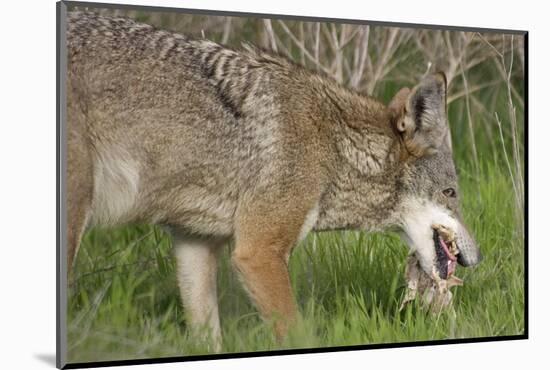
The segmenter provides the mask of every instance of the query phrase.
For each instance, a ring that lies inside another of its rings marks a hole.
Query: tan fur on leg
[[[292,291],[286,261],[283,257],[264,245],[265,249],[256,253],[253,252],[253,248],[241,244],[235,252],[233,256],[233,261],[234,265],[240,274],[245,286],[253,301],[265,319],[274,323],[275,334],[279,340],[283,339],[287,332],[290,324],[296,319],[297,314],[297,310]]]
[[[178,279],[182,300],[188,322],[193,334],[197,339],[211,341],[213,350],[217,352],[221,351],[221,333],[219,320],[216,282],[218,253],[223,242],[218,240],[191,238],[176,234],[174,236],[174,246],[177,259]]]
[[[86,136],[85,119],[77,108],[71,105],[68,109],[68,124],[67,157],[67,261],[67,267],[70,281],[72,278],[72,268],[80,245],[81,239],[88,225],[91,214],[91,208],[93,188],[93,165],[90,153],[89,142]]]
[[[316,214],[314,202],[305,200],[303,204],[294,204],[286,208],[282,208],[286,211],[286,215],[276,215],[277,212],[281,212],[281,208],[271,210],[268,205],[256,205],[257,208],[248,208],[247,212],[240,214],[236,237],[236,247],[233,254],[232,260],[242,279],[245,287],[265,320],[274,323],[274,328],[277,338],[281,340],[285,337],[290,326],[297,318],[298,312],[291,286],[288,269],[288,259],[293,247],[301,235],[309,230],[304,230],[304,226],[311,228],[314,223],[310,215]]]

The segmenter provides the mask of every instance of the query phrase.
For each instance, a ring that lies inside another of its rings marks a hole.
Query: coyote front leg
[[[288,269],[288,261],[292,248],[304,232],[303,225],[308,224],[307,220],[309,211],[306,207],[295,206],[293,207],[280,207],[287,212],[292,212],[284,215],[278,215],[265,210],[258,209],[253,212],[242,215],[239,220],[236,236],[236,246],[232,257],[233,263],[240,275],[245,287],[264,319],[273,324],[276,336],[280,341],[284,338],[290,326],[297,318],[298,313],[291,286]]]

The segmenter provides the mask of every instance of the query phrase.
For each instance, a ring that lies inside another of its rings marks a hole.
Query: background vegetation
[[[388,102],[399,88],[413,85],[427,72],[437,70],[445,71],[449,82],[448,113],[452,131],[455,160],[459,173],[464,216],[480,245],[485,258],[480,266],[470,269],[459,268],[456,274],[465,280],[465,286],[455,290],[454,310],[436,316],[428,314],[415,304],[400,313],[398,309],[405,287],[403,275],[407,248],[395,235],[348,232],[312,234],[295,249],[290,261],[291,278],[304,320],[283,345],[277,343],[248,300],[229,264],[229,247],[220,262],[219,293],[224,352],[245,352],[270,349],[332,346],[521,334],[524,329],[524,52],[522,35],[511,35],[325,23],[110,10],[101,10],[107,14],[123,15],[199,38],[204,37],[238,48],[245,41],[276,51],[314,70],[324,72],[343,84]],[[207,353],[209,348],[188,338],[176,282],[174,261],[168,236],[156,227],[136,226],[108,230],[92,230],[85,235],[78,257],[74,281],[70,287],[68,327],[69,361],[74,362],[187,355]]]

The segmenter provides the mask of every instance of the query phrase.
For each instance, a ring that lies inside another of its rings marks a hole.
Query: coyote
[[[288,260],[294,246],[311,231],[349,229],[369,231],[398,230],[419,260],[422,270],[448,278],[457,262],[466,267],[480,262],[480,251],[464,225],[459,210],[459,193],[446,114],[447,80],[442,72],[426,76],[413,89],[402,88],[387,106],[373,98],[345,88],[329,78],[313,72],[281,56],[247,44],[237,51],[205,39],[193,39],[124,18],[110,18],[86,12],[68,13],[67,136],[68,265],[72,266],[83,232],[92,225],[113,225],[142,222],[165,226],[173,238],[181,297],[191,328],[207,328],[218,350],[221,336],[216,291],[217,252],[229,241],[233,241],[232,262],[263,319],[272,320],[277,337],[283,338],[298,314],[288,274]],[[442,225],[457,234],[458,259],[451,255],[434,225]]]

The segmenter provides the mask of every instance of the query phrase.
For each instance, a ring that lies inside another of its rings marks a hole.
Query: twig
[[[460,62],[462,81],[463,79],[464,89],[466,93],[465,100],[469,131],[471,137],[472,149],[474,153],[474,162],[476,169],[477,178],[476,181],[479,187],[480,172],[479,161],[476,143],[474,131],[470,106],[470,102],[468,82],[464,71],[462,62]],[[478,192],[479,197],[481,192]]]
[[[359,53],[360,57],[359,58],[359,62],[358,66],[355,70],[355,72],[352,77],[350,83],[351,87],[358,88],[360,82],[363,76],[365,65],[366,60],[368,56],[369,38],[370,30],[370,26],[363,26],[362,30],[360,46],[356,49]]]
[[[269,38],[269,40],[271,44],[271,48],[274,52],[278,52],[276,40],[271,21],[270,19],[264,19],[263,21],[266,32]]]
[[[303,22],[300,22],[299,25],[300,39],[302,44],[305,44],[304,35],[304,31]],[[301,61],[302,65],[305,65],[305,56],[303,50],[300,50],[301,57]]]
[[[477,32],[476,35],[492,49],[498,55],[502,58],[503,58],[503,54],[494,47],[494,45],[493,45],[482,36],[481,33]]]
[[[519,192],[516,186],[516,182],[513,180],[514,176],[511,164],[506,150],[504,138],[502,129],[502,125],[497,112],[495,112],[496,121],[499,128],[500,137],[502,145],[502,147],[505,159],[509,172],[512,184],[513,189],[517,200],[518,198],[519,200]]]
[[[315,61],[314,63],[317,70],[319,70],[319,64],[320,66],[319,59],[320,39],[320,24],[318,21],[316,24],[315,38],[314,57]]]
[[[223,35],[221,41],[222,44],[226,44],[228,42],[230,33],[231,31],[231,26],[232,18],[230,17],[226,17],[226,20],[224,26],[224,30]]]
[[[279,23],[281,27],[294,43],[299,49],[303,51],[304,55],[313,63],[317,65],[323,71],[328,74],[331,74],[330,71],[317,61],[315,57],[311,55],[311,54],[307,49],[303,43],[299,40],[296,37],[290,30],[283,21],[278,20],[278,24]]]
[[[372,94],[377,83],[383,76],[383,68],[390,56],[393,51],[393,46],[397,35],[400,29],[395,28],[391,28],[385,44],[383,52],[381,57],[377,60],[376,67],[375,71],[371,79],[367,85],[367,93]]]
[[[499,84],[503,82],[500,80],[495,80],[485,83],[478,84],[476,85],[470,86],[468,90],[465,88],[461,91],[452,95],[448,96],[447,101],[448,105],[449,104],[460,98],[464,97],[468,94],[470,94],[476,92],[485,88],[494,86]]]

